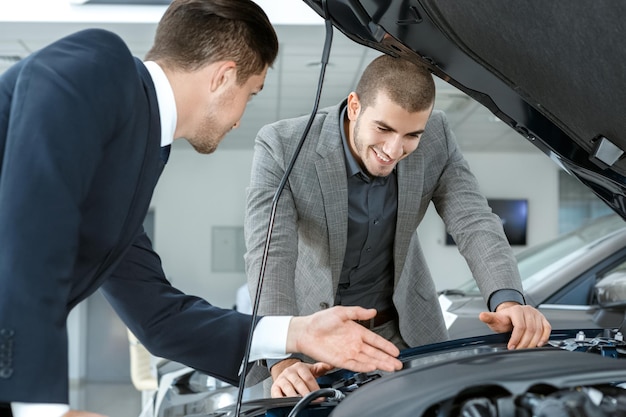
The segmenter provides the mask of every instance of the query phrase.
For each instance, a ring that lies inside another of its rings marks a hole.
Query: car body
[[[506,350],[509,334],[495,334],[458,339],[407,349],[401,352],[400,358],[404,365],[402,370],[394,373],[377,371],[366,373],[337,370],[318,379],[321,389],[301,398],[257,398],[236,404],[238,389],[199,372],[173,363],[165,363],[160,370],[159,389],[153,403],[143,412],[141,416],[172,417],[229,417],[240,416],[293,417],[297,416],[318,417],[372,417],[381,415],[429,417],[570,417],[595,417],[626,416],[626,282],[626,268],[615,268],[594,285],[594,296],[597,306],[593,316],[596,327],[552,331],[548,345],[534,349]],[[607,326],[607,322],[619,324]]]
[[[584,332],[574,337],[570,334],[553,334],[552,346],[545,348],[510,351],[505,349],[506,341],[499,337],[461,339],[448,343],[431,345],[421,351],[407,352],[408,358],[403,371],[377,379],[348,395],[330,414],[334,417],[391,415],[395,417],[410,416],[436,417],[469,416],[483,417],[524,416],[623,416],[626,409],[622,403],[626,398],[624,354],[612,352],[623,351],[624,341],[607,338],[587,338]]]
[[[595,328],[553,332],[549,345],[541,348],[510,351],[506,349],[507,335],[499,334],[460,339],[408,349],[402,352],[403,370],[395,373],[372,372],[360,373],[338,370],[319,379],[321,389],[303,398],[253,399],[242,403],[239,415],[248,417],[259,416],[283,417],[287,416],[330,417],[378,416],[383,415],[421,417],[549,417],[557,416],[602,417],[626,415],[626,344],[619,333],[611,332],[606,336]],[[212,378],[187,368],[168,386],[161,385],[161,401],[155,417],[234,417],[237,413],[235,387],[216,387],[214,383],[200,384],[192,382]],[[623,291],[625,277],[621,274],[618,288]],[[312,401],[321,397],[330,397],[321,402]],[[219,407],[225,401],[231,404]]]
[[[493,334],[463,338],[407,349],[401,352],[402,370],[394,373],[380,372],[358,373],[339,369],[318,379],[321,389],[304,398],[295,397],[271,399],[243,393],[245,401],[240,405],[239,416],[292,416],[331,417],[354,416],[379,416],[384,413],[395,416],[450,417],[537,417],[568,416],[591,417],[626,416],[626,278],[626,265],[606,272],[593,287],[594,308],[589,328],[553,330],[548,344],[540,348],[510,351],[506,348],[509,334]],[[239,389],[193,369],[165,361],[159,369],[159,389],[153,402],[147,405],[141,417],[233,417],[237,415],[236,400]],[[330,397],[321,402],[313,402],[318,397]]]
[[[555,329],[593,328],[598,326],[593,317],[597,307],[595,296],[595,285],[600,279],[616,270],[622,269],[626,263],[626,223],[617,213],[597,218],[577,229],[544,243],[526,249],[516,254],[526,302],[540,310]],[[490,331],[478,318],[479,313],[486,310],[485,302],[475,282],[472,278],[458,288],[444,290],[440,292],[440,300],[451,339],[479,336]]]
[[[626,4],[608,1],[590,2],[578,0],[559,2],[485,0],[481,1],[405,0],[303,0],[354,42],[425,65],[437,76],[486,106],[494,115],[520,134],[520,140],[531,142],[557,164],[584,183],[620,217],[626,219],[626,119],[623,115],[626,97],[622,92],[626,61],[626,49],[622,45],[626,29]],[[594,297],[585,306],[595,328],[554,329],[547,347],[510,351],[505,349],[507,335],[491,335],[460,339],[403,350],[404,369],[392,374],[378,373],[358,374],[340,370],[320,380],[323,389],[304,398],[264,399],[243,402],[240,415],[361,417],[382,415],[428,417],[626,416],[626,346],[623,339],[626,305],[626,273],[621,270],[622,261],[606,256],[607,263],[588,261],[587,266],[575,250],[552,272],[564,275],[568,268],[594,277],[566,283],[538,282],[545,292],[553,291],[548,299],[528,287],[526,298],[545,312],[552,308],[557,315],[572,294]],[[216,409],[197,407],[197,400],[189,415],[234,416],[237,405]],[[622,241],[610,237],[596,245],[606,245],[606,253],[621,254]],[[458,301],[469,309],[470,299]],[[321,403],[313,402],[319,396],[327,399]]]

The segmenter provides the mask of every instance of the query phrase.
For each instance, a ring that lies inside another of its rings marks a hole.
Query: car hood
[[[527,2],[414,0],[384,2],[376,0],[327,0],[326,6],[333,25],[354,41],[394,56],[399,56],[428,66],[435,75],[453,85],[485,106],[496,116],[520,134],[520,140],[528,140],[571,174],[577,177],[621,216],[626,219],[626,161],[623,156],[626,148],[626,118],[621,114],[626,105],[626,96],[621,93],[626,65],[626,49],[622,45],[626,29],[626,3],[603,1],[594,2],[592,8],[587,1],[547,2],[532,0]],[[326,16],[321,0],[303,0],[322,17]]]
[[[331,417],[392,415],[396,417],[406,416],[467,415],[493,416],[500,415],[519,415],[513,412],[516,402],[535,401],[533,393],[539,392],[538,388],[547,386],[573,390],[591,382],[610,383],[624,379],[624,369],[616,359],[611,359],[598,355],[588,355],[582,352],[564,352],[557,349],[531,349],[510,351],[502,350],[474,351],[468,356],[449,357],[445,360],[421,364],[370,383],[351,394],[332,412]],[[498,412],[475,414],[468,411],[477,409],[477,401],[492,405],[494,400],[483,395],[488,392],[497,397]],[[457,414],[451,410],[460,410]],[[546,394],[542,391],[541,398]],[[552,414],[538,414],[543,416]]]
[[[337,390],[346,395],[343,400],[332,399],[321,403],[312,403],[311,399],[294,397],[273,399],[267,398],[244,402],[241,417],[298,415],[325,417],[358,416],[362,417],[386,415],[397,416],[494,416],[531,415],[530,411],[548,410],[553,412],[531,414],[541,416],[569,416],[562,404],[587,400],[578,393],[588,393],[597,398],[607,393],[602,401],[612,408],[612,401],[622,396],[623,388],[619,388],[618,396],[611,392],[617,383],[623,383],[626,376],[624,341],[597,336],[597,329],[580,330],[552,331],[549,345],[535,349],[507,350],[506,345],[510,334],[496,334],[448,341],[406,349],[401,352],[400,359],[404,364],[403,370],[392,373],[381,372],[357,373],[344,370],[336,370],[318,379],[320,386]],[[235,405],[231,405],[203,414],[192,414],[207,417],[230,417],[235,415]],[[600,407],[593,407],[588,414],[580,413],[574,415],[591,416],[618,415],[601,413]],[[492,413],[478,411],[490,405]],[[208,411],[203,405],[196,405],[194,409]]]

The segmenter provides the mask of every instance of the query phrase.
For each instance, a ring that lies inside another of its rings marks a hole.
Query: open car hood
[[[626,219],[626,161],[623,154],[626,149],[626,95],[622,93],[626,78],[626,49],[622,46],[626,31],[626,3],[607,1],[590,2],[578,0],[552,3],[535,0],[524,2],[481,1],[403,0],[386,1],[372,0],[327,0],[327,10],[333,25],[354,41],[394,56],[398,56],[427,65],[433,73],[479,102],[521,135],[520,140],[529,140],[564,169],[579,179],[621,216]],[[322,0],[303,0],[324,18]]]
[[[497,334],[454,340],[411,348],[401,352],[400,358],[404,364],[403,370],[393,373],[374,372],[358,373],[340,369],[317,379],[323,390],[334,390],[342,395],[320,402],[298,397],[253,399],[242,404],[240,417],[377,417],[383,415],[398,417],[459,417],[568,416],[593,417],[624,416],[626,412],[626,343],[622,340],[597,335],[597,329],[553,331],[548,345],[537,349],[507,350],[508,334]],[[216,408],[235,387],[214,389],[208,384],[192,384],[199,371],[190,370],[166,389],[157,417],[236,417],[236,406],[232,404]]]

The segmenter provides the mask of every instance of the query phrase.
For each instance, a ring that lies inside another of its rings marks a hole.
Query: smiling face
[[[359,164],[370,176],[383,177],[390,174],[399,161],[403,159],[417,149],[423,132],[433,107],[411,113],[391,100],[385,92],[380,90],[370,106],[363,107],[356,93],[351,93],[348,98],[347,111],[348,119],[347,134],[350,150]]]

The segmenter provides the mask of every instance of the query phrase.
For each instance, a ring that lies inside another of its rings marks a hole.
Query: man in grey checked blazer
[[[432,201],[469,265],[490,311],[481,314],[481,320],[498,333],[513,330],[508,348],[534,347],[546,343],[551,329],[544,316],[531,306],[525,306],[517,266],[499,219],[491,210],[457,145],[443,113],[433,109],[435,86],[430,72],[408,61],[383,55],[372,62],[364,72],[355,91],[342,103],[318,112],[279,201],[270,247],[259,310],[261,314],[284,315],[306,315],[337,304],[354,305],[378,309],[378,319],[363,324],[403,348],[446,340],[448,336],[433,281],[421,248],[416,230]],[[273,196],[306,125],[308,116],[277,122],[262,128],[257,135],[245,219],[247,277],[251,293],[255,295]],[[276,363],[268,362],[274,382],[271,391],[272,396],[303,395],[318,388],[315,378],[331,369],[329,365],[308,363],[307,358],[293,357]]]

